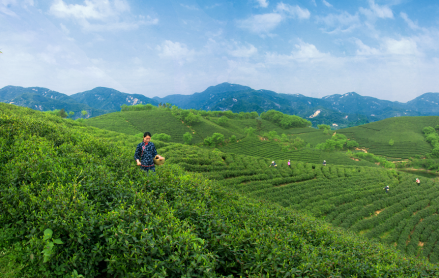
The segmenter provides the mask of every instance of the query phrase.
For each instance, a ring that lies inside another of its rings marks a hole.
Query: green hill
[[[404,256],[383,244],[360,237],[351,232],[335,228],[316,218],[270,202],[261,202],[233,192],[234,183],[229,187],[208,180],[201,175],[184,172],[181,168],[190,165],[203,169],[209,167],[224,171],[210,173],[228,180],[244,175],[237,172],[250,174],[252,169],[243,170],[246,166],[265,165],[265,161],[247,159],[243,156],[228,154],[185,145],[156,143],[160,153],[168,154],[167,164],[158,168],[155,175],[147,175],[134,166],[133,151],[137,138],[86,126],[76,121],[66,120],[32,110],[0,103],[0,251],[0,273],[2,277],[78,277],[78,273],[86,277],[266,277],[271,276],[308,277],[433,277],[439,275],[439,267],[424,260]],[[275,179],[281,185],[294,179],[298,182],[309,180],[314,172],[316,177],[342,175],[349,177],[347,168],[336,168],[337,172],[310,164],[296,163],[291,175],[282,170],[286,180]],[[354,177],[360,177],[363,171],[386,171],[379,168],[351,168]],[[280,169],[269,169],[275,177]],[[226,170],[233,174],[225,177]],[[387,175],[392,180],[397,178]]]
[[[421,117],[399,117],[386,119],[381,121],[355,127],[337,130],[337,132],[344,134],[349,138],[356,140],[360,146],[366,148],[368,152],[393,158],[400,158],[404,159],[418,155],[424,155],[430,152],[432,148],[430,144],[425,141],[422,131],[425,126],[435,126],[439,124],[439,116],[423,116]],[[389,145],[390,139],[394,140],[394,145]]]
[[[171,135],[171,142],[184,143],[183,136],[187,131],[193,135],[192,144],[201,144],[205,138],[215,133],[221,133],[227,141],[233,134],[240,141],[236,144],[227,143],[221,145],[220,149],[224,152],[266,157],[273,159],[292,159],[307,162],[318,163],[324,160],[330,161],[335,164],[346,165],[368,165],[365,161],[357,162],[340,152],[319,151],[314,149],[318,144],[323,143],[337,133],[346,135],[348,139],[357,141],[360,149],[368,150],[367,152],[386,157],[390,160],[399,160],[426,154],[432,151],[432,146],[426,142],[421,129],[427,126],[436,126],[439,122],[439,117],[434,116],[418,117],[397,117],[355,127],[330,131],[326,134],[321,130],[308,127],[283,129],[279,125],[267,120],[262,119],[246,118],[248,115],[226,112],[212,112],[189,110],[198,115],[198,121],[188,124],[178,116],[173,115],[172,109],[162,107],[158,108],[152,106],[152,110],[134,111],[125,111],[103,115],[85,120],[86,125],[93,126],[132,135],[139,134],[148,131],[154,133],[165,133]],[[292,140],[298,138],[304,141],[304,145],[309,144],[308,148],[286,151],[277,140],[264,140],[266,135],[269,131],[274,132],[279,136],[285,134]],[[255,134],[247,137],[246,128],[253,128]],[[227,121],[223,123],[218,122],[221,113],[227,117]],[[393,145],[388,144],[390,140],[394,141]]]

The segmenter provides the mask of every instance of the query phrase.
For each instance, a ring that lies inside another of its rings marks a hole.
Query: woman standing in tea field
[[[143,170],[147,172],[150,170],[154,172],[155,172],[155,168],[154,159],[156,157],[160,160],[164,160],[163,156],[158,155],[154,143],[150,142],[151,138],[151,133],[149,132],[145,132],[143,136],[143,142],[142,142],[138,144],[134,155],[134,159],[136,160],[138,166],[140,166],[140,169]]]

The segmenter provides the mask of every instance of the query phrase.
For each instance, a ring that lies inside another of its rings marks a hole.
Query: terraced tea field
[[[250,156],[267,158],[269,160],[289,160],[301,161],[310,163],[321,164],[325,159],[329,164],[366,166],[375,167],[376,165],[367,161],[355,161],[349,158],[345,153],[339,152],[326,152],[310,148],[303,148],[299,150],[289,151],[282,150],[282,147],[275,142],[258,139],[257,137],[246,137],[237,143],[229,144],[219,149],[222,151],[228,153],[240,154]]]
[[[211,152],[197,148],[168,146],[161,149],[162,154],[169,157],[169,161],[179,164],[188,171],[203,173],[209,179],[216,180],[223,186],[251,197],[309,213],[322,218],[336,226],[348,229],[388,244],[407,254],[428,258],[432,262],[439,262],[439,233],[437,229],[439,222],[439,184],[430,179],[422,178],[421,186],[415,185],[415,176],[408,174],[376,167],[330,165],[324,166],[319,163],[310,163],[294,161],[289,168],[285,159],[277,160],[277,167],[269,167],[272,159],[228,153]],[[383,189],[387,184],[391,187],[387,194]]]
[[[357,141],[361,147],[367,148],[369,152],[379,155],[396,158],[400,158],[404,159],[418,155],[422,155],[431,152],[432,147],[429,143],[425,141],[422,131],[425,126],[435,126],[439,124],[439,116],[429,116],[427,117],[406,117],[390,118],[377,122],[336,131],[343,134],[349,138]],[[389,143],[390,139],[394,140],[394,145],[390,147]]]

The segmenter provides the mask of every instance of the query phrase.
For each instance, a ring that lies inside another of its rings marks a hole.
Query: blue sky
[[[427,92],[439,92],[439,1],[416,0],[303,0],[299,1],[251,0],[234,1],[198,0],[163,0],[159,1],[135,0],[0,0],[0,64],[0,88],[7,85],[44,87],[70,95],[100,86],[113,88],[123,92],[143,94],[149,97],[200,92],[213,85],[228,82],[283,93],[316,97],[353,92],[382,99],[405,102]]]

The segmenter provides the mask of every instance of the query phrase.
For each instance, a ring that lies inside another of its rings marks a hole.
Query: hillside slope
[[[348,232],[333,228],[318,219],[279,206],[255,201],[223,189],[198,175],[187,174],[171,162],[157,169],[157,174],[148,176],[133,165],[133,145],[106,142],[112,133],[34,111],[0,103],[0,179],[0,274],[14,272],[11,277],[71,276],[76,273],[89,277],[166,277],[283,276],[401,277],[438,276],[438,266],[410,257],[405,257],[384,245],[372,242]],[[225,165],[218,154],[193,147],[203,152],[194,154],[199,158]],[[181,144],[167,145],[185,154]],[[158,149],[167,147],[157,142]],[[190,159],[191,153],[186,152],[185,157]]]
[[[366,148],[368,152],[393,158],[405,159],[419,155],[424,155],[431,152],[432,147],[425,139],[421,130],[427,126],[435,126],[439,124],[439,116],[423,116],[421,117],[398,117],[386,119],[381,121],[355,127],[348,128],[336,131],[358,142],[360,146]],[[393,145],[388,144],[390,140],[394,141]]]
[[[321,218],[335,226],[347,229],[392,246],[409,255],[421,257],[435,263],[439,262],[439,234],[436,229],[439,222],[439,183],[423,177],[420,186],[415,183],[416,176],[379,167],[349,166],[342,166],[331,163],[326,165],[302,162],[303,158],[299,160],[291,160],[291,165],[287,166],[287,159],[278,159],[276,167],[271,167],[271,157],[267,158],[225,153],[218,153],[226,163],[220,163],[200,149],[170,145],[163,148],[161,153],[173,163],[177,163],[189,171],[201,173],[207,178],[217,180],[227,191],[238,192],[262,201],[281,205],[281,206],[308,213]],[[383,189],[388,184],[391,190],[387,194]]]

